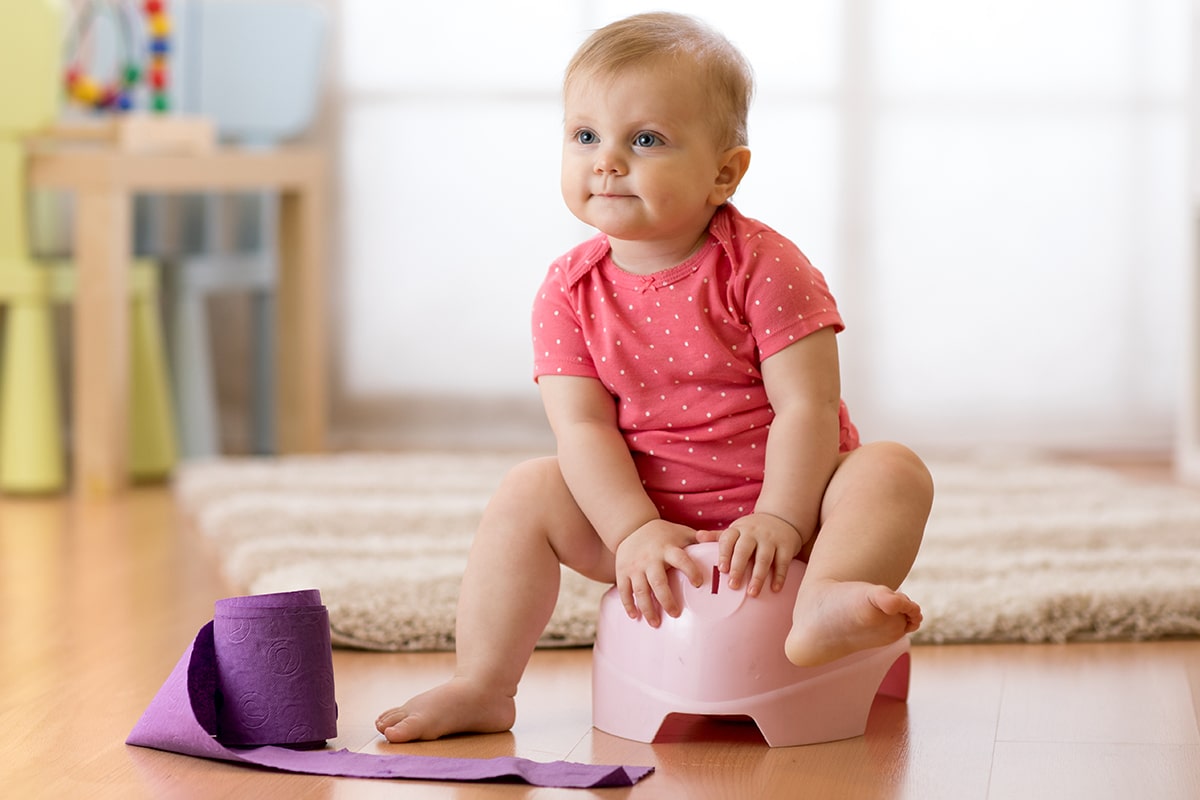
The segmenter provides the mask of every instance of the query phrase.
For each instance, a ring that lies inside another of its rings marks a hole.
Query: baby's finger
[[[759,595],[763,588],[774,575],[773,565],[777,559],[775,553],[761,544],[755,554],[755,559],[747,591],[751,597]]]
[[[649,608],[643,607],[643,614],[651,627],[658,627],[661,621],[660,609],[671,617],[678,617],[681,612],[681,607],[671,588],[665,568],[656,568],[648,573],[649,584],[652,594]]]
[[[778,592],[783,588],[792,559],[782,557],[777,552],[774,565],[774,576],[772,586],[772,590]]]
[[[634,595],[631,578],[623,578],[618,583],[618,591],[621,603],[628,617],[635,620],[639,618],[640,614]]]
[[[729,528],[722,532],[718,540],[719,544],[718,555],[718,566],[720,571],[724,573],[730,573],[732,568],[734,552],[738,541],[740,537],[740,531],[735,528]]]
[[[750,566],[751,560],[756,558],[756,549],[758,544],[752,537],[740,535],[733,550],[729,571],[730,579],[729,583],[730,587],[735,589],[740,588],[746,576],[746,571]]]
[[[652,602],[653,590],[651,585],[644,575],[639,574],[633,581],[633,591],[634,601],[641,616],[653,625],[655,621],[655,610]]]
[[[684,549],[672,549],[665,554],[664,559],[668,565],[680,571],[688,582],[694,587],[699,587],[704,584],[706,577],[703,570],[697,562],[690,557]]]

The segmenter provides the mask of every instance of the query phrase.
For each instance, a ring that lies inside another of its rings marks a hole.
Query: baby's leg
[[[457,608],[455,673],[450,680],[380,715],[375,726],[392,742],[432,739],[455,733],[504,731],[515,722],[515,696],[519,680],[557,601],[561,562],[599,581],[614,581],[613,558],[576,505],[553,457],[521,463],[506,476],[484,513],[468,559]]]
[[[844,456],[830,482],[822,504],[820,528],[808,555],[808,566],[796,600],[792,628],[784,645],[788,658],[797,665],[812,666],[828,662],[861,650],[892,643],[921,624],[920,606],[897,589],[915,560],[932,502],[933,488],[929,473],[919,459],[908,449],[892,443],[877,443],[864,446]]]

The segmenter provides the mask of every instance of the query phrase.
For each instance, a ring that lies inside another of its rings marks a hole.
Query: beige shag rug
[[[920,556],[904,588],[924,606],[925,623],[913,641],[929,643],[980,641],[1060,642],[1074,640],[1141,639],[1200,634],[1200,491],[1140,482],[1106,470],[1039,459],[1038,457],[932,461],[937,497]],[[185,465],[177,475],[176,492],[218,554],[227,576],[247,594],[317,587],[329,608],[335,644],[379,650],[440,650],[454,647],[454,614],[459,581],[477,519],[503,473],[520,458],[512,454],[406,453],[216,460]],[[565,570],[560,600],[540,646],[590,645],[600,595],[606,588]]]

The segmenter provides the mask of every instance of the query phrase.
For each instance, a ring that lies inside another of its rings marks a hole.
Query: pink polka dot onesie
[[[694,256],[674,267],[646,276],[625,272],[613,262],[607,237],[600,233],[554,261],[535,300],[533,312],[534,376],[561,375],[598,378],[614,397],[620,427],[645,489],[665,519],[699,529],[719,530],[752,511],[762,485],[767,434],[773,415],[762,381],[761,361],[807,335],[830,325],[838,332],[845,327],[823,277],[791,241],[726,204],[711,219],[708,239]],[[858,447],[858,436],[843,402],[840,414],[842,451]]]

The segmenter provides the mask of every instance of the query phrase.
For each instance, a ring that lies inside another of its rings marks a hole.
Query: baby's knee
[[[556,458],[552,456],[545,456],[531,459],[518,463],[507,472],[497,490],[497,495],[519,499],[536,498],[544,502],[552,496],[564,491],[568,491]]]
[[[539,527],[539,522],[547,522],[552,518],[560,517],[566,509],[575,507],[574,500],[563,478],[557,459],[553,457],[540,457],[519,463],[512,467],[504,477],[489,503],[488,513],[494,516],[498,514],[520,520],[524,526],[532,528]]]
[[[930,471],[921,458],[912,450],[903,444],[887,441],[882,441],[863,445],[864,454],[869,454],[874,467],[887,482],[911,500],[926,506],[931,506],[934,493],[934,484]]]
[[[915,491],[932,498],[934,491],[934,484],[932,476],[924,461],[912,450],[906,446],[895,442],[882,443],[888,450],[887,456],[891,461],[896,474]]]

